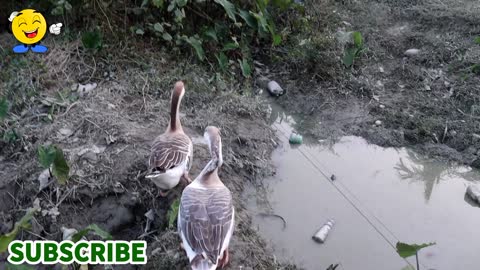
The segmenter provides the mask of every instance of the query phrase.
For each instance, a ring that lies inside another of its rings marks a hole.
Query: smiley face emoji
[[[18,41],[24,44],[28,44],[29,45],[37,43],[42,40],[46,33],[47,29],[47,24],[45,19],[43,15],[37,11],[30,9],[26,9],[19,12],[12,22],[12,30],[13,34]]]
[[[44,37],[47,31],[47,23],[43,15],[39,12],[33,9],[25,9],[19,12],[13,12],[10,16],[9,20],[11,23],[11,31],[15,37],[21,44],[14,47],[13,50],[16,53],[26,53],[31,48],[32,52],[45,53],[49,48],[39,44]],[[61,22],[50,26],[49,31],[53,34],[58,35],[62,26]]]

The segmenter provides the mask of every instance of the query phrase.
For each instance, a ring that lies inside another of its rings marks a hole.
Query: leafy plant
[[[8,143],[13,143],[19,139],[20,137],[18,133],[17,133],[15,129],[10,129],[6,131],[5,131],[3,135],[3,140]]]
[[[8,110],[8,102],[6,98],[7,97],[4,97],[0,99],[0,120],[2,120],[7,116]]]
[[[6,234],[2,235],[0,235],[0,253],[4,252],[8,249],[8,245],[14,240],[19,232],[23,229],[29,229],[31,225],[30,222],[34,215],[39,209],[37,208],[29,208],[24,216],[19,221],[15,223],[14,228],[12,231]]]
[[[85,48],[90,49],[101,49],[102,47],[103,42],[102,41],[102,37],[100,33],[97,28],[97,30],[84,32],[82,36],[82,43]]]
[[[402,258],[406,258],[415,255],[416,257],[417,266],[417,270],[419,270],[419,265],[418,254],[419,250],[423,249],[423,248],[435,245],[437,243],[431,242],[433,243],[426,243],[418,245],[419,244],[408,244],[400,242],[397,242],[396,246],[397,252]]]
[[[76,233],[72,236],[72,240],[73,242],[77,242],[80,240],[89,233],[93,232],[104,240],[112,240],[113,238],[111,234],[106,231],[102,229],[96,224],[90,224],[90,225]]]
[[[180,200],[177,198],[172,204],[170,207],[170,208],[167,213],[168,222],[168,226],[169,228],[173,228],[175,221],[178,216],[178,212],[180,203]]]
[[[360,32],[356,31],[352,33],[353,41],[353,46],[347,47],[344,54],[343,61],[344,65],[348,68],[354,65],[356,59],[358,59],[363,51],[365,50],[364,48],[364,44],[362,36]]]
[[[70,169],[68,164],[64,156],[63,151],[59,147],[51,145],[46,146],[39,146],[38,151],[38,156],[40,164],[45,168],[50,170],[51,174],[56,178],[59,184],[65,184],[68,179]]]

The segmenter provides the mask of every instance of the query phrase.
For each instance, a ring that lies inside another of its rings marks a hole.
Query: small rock
[[[378,106],[382,109],[386,108],[385,107],[385,105],[381,104]]]
[[[379,71],[382,73],[384,73],[384,68],[383,67],[379,67]]]
[[[280,96],[284,94],[285,94],[285,92],[281,87],[276,81],[270,81],[267,86],[267,89],[271,95],[276,96]]]
[[[116,107],[114,104],[108,103],[107,106],[109,109],[115,109]]]
[[[431,87],[429,85],[425,85],[425,90],[427,91],[431,91]]]
[[[376,120],[375,123],[376,126],[378,126],[382,125],[382,121],[380,120]]]
[[[70,129],[66,128],[62,128],[58,131],[59,133],[59,134],[65,137],[68,137],[72,135],[73,133],[74,132]]]
[[[474,142],[480,141],[480,135],[478,134],[473,133],[472,136]]]
[[[456,131],[452,129],[452,130],[449,131],[449,135],[452,137],[456,136],[457,134],[457,132]]]
[[[474,185],[469,185],[467,188],[466,193],[469,197],[478,203],[480,203],[480,188]]]
[[[418,54],[419,54],[420,50],[419,49],[415,49],[414,48],[410,49],[404,52],[406,53],[403,53],[407,56],[414,56]]]

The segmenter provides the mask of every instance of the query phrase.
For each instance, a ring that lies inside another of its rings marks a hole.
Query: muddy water
[[[420,269],[477,269],[480,265],[480,240],[480,208],[465,198],[466,186],[480,179],[479,173],[468,167],[455,166],[424,158],[409,149],[383,148],[368,144],[364,139],[357,137],[344,137],[336,141],[320,141],[316,144],[290,146],[287,139],[296,121],[274,105],[273,111],[277,117],[272,123],[282,140],[281,145],[273,154],[273,161],[276,168],[276,176],[265,180],[268,186],[266,191],[250,187],[245,193],[250,210],[254,213],[274,213],[284,218],[287,224],[284,229],[281,219],[273,216],[255,215],[254,221],[262,235],[273,245],[278,260],[289,260],[306,269],[326,269],[331,263],[340,263],[339,269],[401,269],[409,265],[415,265],[414,257],[406,261],[398,256],[393,247],[397,241],[412,243],[437,242],[436,246],[426,248],[419,253]],[[331,217],[337,222],[324,244],[317,244],[311,238],[312,234]],[[337,177],[335,181],[330,180],[332,173]]]

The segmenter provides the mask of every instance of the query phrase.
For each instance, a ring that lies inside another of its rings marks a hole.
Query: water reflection
[[[397,172],[401,179],[415,181],[422,181],[425,183],[424,192],[424,197],[427,203],[429,201],[432,195],[434,187],[442,181],[451,179],[452,178],[462,178],[471,181],[475,181],[475,175],[469,167],[463,167],[445,163],[426,158],[419,155],[410,149],[405,149],[406,154],[399,158],[399,161],[394,168],[398,171]]]

